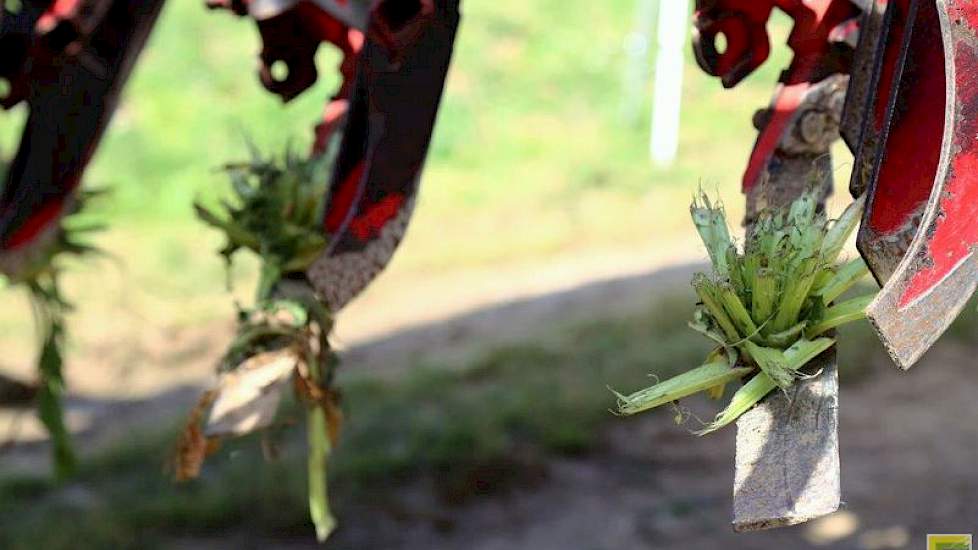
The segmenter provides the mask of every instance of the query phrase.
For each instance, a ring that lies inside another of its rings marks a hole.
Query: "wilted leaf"
[[[293,351],[287,349],[255,355],[234,370],[221,374],[216,396],[205,427],[205,435],[210,436],[238,436],[247,434],[271,425],[279,406],[283,392],[289,385],[289,380],[295,372],[299,360]]]
[[[191,480],[199,476],[203,464],[208,454],[213,451],[216,445],[216,441],[211,441],[205,436],[201,427],[202,419],[218,394],[216,391],[211,390],[204,393],[190,413],[178,443],[174,463],[174,479],[179,482]]]

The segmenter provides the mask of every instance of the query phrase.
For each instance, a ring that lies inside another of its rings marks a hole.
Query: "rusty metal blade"
[[[388,263],[404,234],[411,215],[422,169],[430,141],[451,57],[459,16],[459,0],[436,0],[431,11],[419,12],[419,20],[411,23],[417,30],[408,43],[399,45],[399,51],[392,52],[389,44],[383,44],[374,37],[384,35],[387,22],[371,19],[364,51],[360,54],[356,83],[350,102],[349,113],[340,150],[334,168],[324,226],[330,238],[329,249],[311,267],[307,274],[316,289],[335,313],[369,284]]]
[[[797,382],[787,394],[778,391],[738,419],[734,495],[734,530],[740,532],[795,525],[835,512],[841,504],[840,465],[838,435],[838,376],[835,350],[830,350],[814,365],[822,372],[814,378]]]
[[[908,96],[905,103],[897,102],[895,118],[902,107],[912,115],[916,110],[937,120],[921,120],[913,126],[914,144],[928,155],[933,155],[933,143],[939,143],[938,156],[927,186],[922,173],[919,181],[885,180],[882,173],[877,183],[875,216],[869,211],[868,229],[880,229],[883,221],[894,227],[896,221],[883,206],[895,201],[898,206],[910,207],[919,221],[905,252],[877,298],[868,308],[868,315],[893,359],[902,369],[911,367],[948,327],[968,301],[978,284],[978,259],[974,254],[978,241],[978,5],[970,1],[940,0],[936,2],[922,2],[913,34],[923,36],[908,47],[908,66],[916,71],[902,80],[900,93]],[[906,152],[889,146],[880,171],[906,169],[895,153]],[[935,67],[929,62],[935,55],[934,50],[941,51]],[[939,135],[932,135],[934,124],[941,130]],[[893,196],[896,190],[911,196]],[[929,156],[914,162],[931,162]],[[938,88],[942,97],[934,97]]]

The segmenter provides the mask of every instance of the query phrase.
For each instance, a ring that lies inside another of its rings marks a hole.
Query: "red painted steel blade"
[[[51,58],[31,57],[25,80],[28,84],[26,99],[30,109],[19,150],[10,167],[0,200],[0,254],[7,254],[31,244],[57,220],[78,184],[113,114],[121,91],[162,7],[164,0],[115,0],[108,8],[103,18],[84,39],[76,53],[58,53]]]
[[[877,299],[870,306],[867,313],[895,362],[903,368],[910,368],[947,328],[968,301],[978,284],[978,261],[974,253],[978,241],[978,52],[978,5],[970,1],[951,0],[921,1],[913,15],[908,35],[903,39],[903,68],[896,94],[890,100],[886,137],[880,148],[874,179],[870,181],[868,206],[859,239],[860,251],[874,265],[875,274],[885,283]]]
[[[945,78],[940,29],[935,3],[916,0],[894,0],[890,5],[891,25],[885,47],[879,50],[877,82],[869,105],[862,139],[856,151],[856,166],[850,188],[866,188],[869,193],[866,212],[857,240],[857,245],[880,284],[885,284],[904,256],[919,227],[920,216],[934,182],[942,144]]]
[[[329,250],[308,270],[308,277],[333,311],[337,311],[364,289],[388,263],[405,232],[413,207],[421,172],[429,145],[450,61],[459,19],[459,0],[412,0],[398,6],[417,6],[416,16],[388,19],[376,11],[372,13],[365,45],[360,55],[356,82],[350,101],[349,112],[330,187],[330,197],[324,220],[324,227],[330,238]],[[377,37],[394,37],[398,51],[391,51],[391,44]]]

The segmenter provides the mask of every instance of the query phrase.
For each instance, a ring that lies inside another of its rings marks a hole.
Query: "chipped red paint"
[[[344,27],[340,30],[335,27],[336,20],[327,16],[327,20],[323,22],[321,39],[329,42],[338,48],[343,54],[343,59],[340,66],[342,81],[340,88],[327,103],[321,122],[316,125],[314,142],[312,148],[312,155],[322,155],[326,150],[330,139],[342,125],[349,109],[349,99],[356,76],[356,68],[359,55],[364,43],[364,36],[362,32],[356,29]],[[316,12],[323,14],[317,7]]]
[[[81,4],[81,0],[56,0],[49,7],[45,13],[38,19],[36,27],[40,32],[44,32],[49,31],[55,27],[59,21],[73,17],[77,12]]]
[[[758,184],[763,173],[766,169],[782,136],[791,122],[807,91],[811,88],[811,84],[805,82],[791,85],[781,85],[776,93],[772,107],[770,120],[758,136],[742,180],[743,192],[747,192]]]
[[[335,99],[328,102],[324,112],[322,120],[315,126],[314,133],[314,142],[312,148],[312,155],[317,156],[326,152],[331,138],[341,126],[349,110],[349,100],[345,98]]]
[[[391,194],[386,196],[378,202],[368,207],[366,211],[352,220],[350,224],[350,231],[357,238],[363,241],[369,240],[379,236],[381,231],[387,223],[396,217],[405,202],[405,197],[401,194]]]
[[[975,34],[978,29],[978,9],[972,1],[948,1],[946,4],[950,21],[952,48],[949,59],[954,63],[955,108],[950,162],[940,203],[940,213],[935,221],[928,243],[929,266],[915,273],[899,303],[900,307],[905,307],[937,285],[973,253],[978,241],[978,156],[978,58]]]
[[[342,83],[340,88],[334,97],[348,97],[355,76],[357,57],[362,48],[364,40],[363,33],[356,29],[350,28],[311,2],[306,1],[299,4],[295,8],[301,17],[306,20],[309,28],[321,41],[331,44],[341,51],[343,57],[340,67]]]

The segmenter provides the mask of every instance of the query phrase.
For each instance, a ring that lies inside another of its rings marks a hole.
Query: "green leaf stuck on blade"
[[[731,368],[725,360],[706,364],[648,388],[627,396],[615,393],[619,399],[618,410],[622,415],[633,415],[680,399],[743,378],[753,370],[749,368]]]
[[[702,193],[691,206],[691,218],[707,249],[712,265],[712,274],[697,273],[691,281],[700,303],[689,326],[732,355],[736,364],[711,355],[702,366],[628,396],[618,395],[621,414],[636,414],[702,391],[719,399],[727,383],[740,378],[751,377],[710,425],[699,433],[708,433],[731,423],[775,388],[787,389],[798,380],[813,374],[804,367],[836,343],[834,339],[821,336],[842,324],[863,318],[872,295],[832,305],[835,300],[869,274],[865,263],[860,259],[838,266],[834,264],[859,221],[865,199],[857,200],[833,223],[818,207],[818,197],[808,192],[785,208],[760,211],[742,247],[738,247],[728,232],[725,211]]]
[[[824,317],[805,332],[807,338],[813,338],[833,329],[848,323],[860,320],[866,318],[866,309],[875,297],[875,295],[867,295],[848,300],[830,307],[825,310]]]
[[[694,201],[691,207],[691,215],[695,226],[706,248],[717,273],[725,276],[727,272],[727,251],[734,246],[729,233],[725,212],[721,204],[714,206],[706,193],[701,192],[698,200]]]
[[[735,393],[727,407],[717,415],[714,421],[701,430],[693,433],[702,436],[720,429],[730,424],[750,409],[778,386],[767,374],[761,372],[755,376]]]

